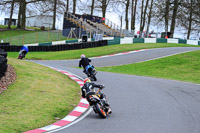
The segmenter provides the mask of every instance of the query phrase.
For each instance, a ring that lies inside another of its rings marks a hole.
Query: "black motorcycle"
[[[93,81],[97,81],[96,74],[97,73],[93,65],[88,65],[86,68],[86,75]]]
[[[90,101],[90,105],[94,106],[93,107],[94,112],[100,114],[98,115],[102,118],[106,118],[108,116],[110,112],[108,112],[108,111],[110,107],[106,107],[102,99],[100,99],[101,95],[100,88],[98,91],[91,95],[89,95],[89,99],[88,100]]]

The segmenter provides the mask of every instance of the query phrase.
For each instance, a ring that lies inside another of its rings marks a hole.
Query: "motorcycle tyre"
[[[97,79],[94,73],[95,72],[91,72],[91,78],[95,81],[97,81]]]
[[[106,116],[107,116],[105,111],[101,109],[99,104],[97,103],[94,104],[94,105],[96,109],[96,110],[101,118],[106,118]]]

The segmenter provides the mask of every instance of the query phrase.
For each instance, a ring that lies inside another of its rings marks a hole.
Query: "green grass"
[[[0,94],[0,132],[3,133],[14,133],[14,132],[18,133],[41,127],[46,126],[55,122],[56,122],[56,118],[62,118],[68,114],[78,103],[81,97],[80,94],[80,89],[79,85],[70,79],[65,75],[43,66],[29,62],[24,61],[11,58],[8,58],[9,64],[13,65],[16,71],[17,77],[16,82],[9,86],[7,90]]]
[[[3,40],[4,42],[8,42],[12,45],[20,45],[27,44],[38,43],[49,42],[61,40],[66,40],[67,38],[63,36],[62,37],[62,32],[56,32],[40,31],[35,31],[19,30],[11,30],[7,31],[2,31],[0,35],[0,40]]]
[[[196,51],[195,51],[176,55],[159,59],[145,62],[132,64],[126,65],[109,67],[97,68],[98,71],[105,71],[110,72],[127,74],[136,75],[147,76],[161,78],[177,80],[191,82],[200,84],[200,55],[200,50]]]
[[[6,25],[0,25],[0,29],[7,29],[8,26]],[[15,29],[16,27],[17,26],[11,25],[11,29]]]
[[[88,57],[103,56],[101,55],[113,54],[121,52],[124,52],[133,50],[144,49],[149,48],[147,49],[156,48],[175,47],[194,47],[193,45],[179,44],[156,43],[146,44],[142,43],[140,44],[138,43],[134,44],[125,44],[113,45],[101,47],[84,49],[76,50],[63,51],[55,52],[29,52],[26,57],[26,59],[45,60],[61,60],[76,59],[80,58],[81,53],[82,54],[84,54]],[[10,57],[16,58],[18,56],[18,52],[9,52],[8,55]]]

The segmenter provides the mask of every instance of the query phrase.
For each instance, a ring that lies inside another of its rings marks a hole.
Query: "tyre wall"
[[[5,51],[2,49],[0,49],[0,79],[4,76],[6,71],[7,71],[7,52],[3,52]]]
[[[44,44],[37,46],[28,46],[29,50],[29,52],[37,52],[54,51],[59,51],[70,50],[81,49],[88,48],[99,47],[108,45],[107,40],[103,40],[101,41],[91,42],[87,42],[75,43],[67,44],[51,45]],[[19,52],[21,47],[23,46],[7,45],[1,45],[0,43],[0,49],[4,49],[7,52]]]

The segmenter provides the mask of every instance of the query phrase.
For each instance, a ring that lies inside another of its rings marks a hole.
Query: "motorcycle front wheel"
[[[106,116],[107,116],[105,111],[104,111],[102,106],[98,103],[94,103],[96,104],[94,105],[96,109],[96,110],[101,118],[106,118]]]

